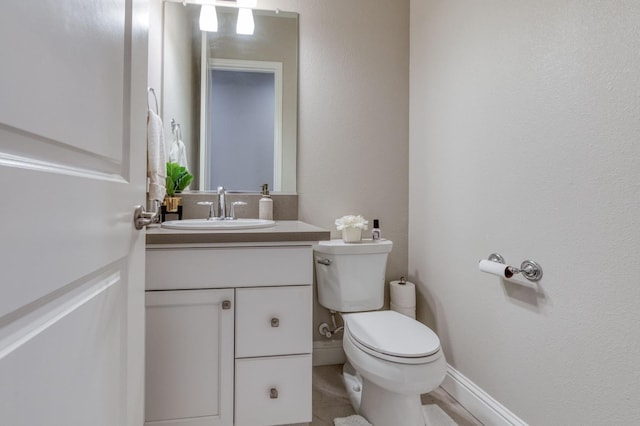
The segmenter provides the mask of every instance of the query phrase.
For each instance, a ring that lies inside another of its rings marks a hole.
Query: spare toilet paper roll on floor
[[[390,304],[391,310],[401,313],[410,317],[415,318],[416,301],[415,284],[410,282],[405,281],[402,285],[400,280],[395,280],[390,282]]]
[[[410,282],[406,281],[402,285],[400,280],[395,280],[390,282],[390,302],[396,306],[402,308],[415,308],[416,304],[415,284]]]
[[[416,311],[415,307],[410,308],[406,308],[398,307],[392,303],[391,302],[390,307],[391,310],[399,313],[414,319],[416,318]]]
[[[389,289],[390,303],[391,310],[400,313],[409,317],[415,319],[416,315],[416,284],[406,281],[402,282],[399,280],[389,282]]]

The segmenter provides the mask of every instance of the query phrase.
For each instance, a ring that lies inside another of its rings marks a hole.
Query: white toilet
[[[429,328],[417,321],[394,311],[376,311],[384,304],[384,288],[387,257],[393,245],[389,240],[364,240],[360,243],[345,243],[341,240],[320,241],[314,248],[314,253],[319,302],[324,307],[343,314],[344,324],[343,346],[348,361],[343,370],[346,386],[355,410],[375,426],[411,426],[424,425],[420,395],[434,390],[442,383],[446,370],[446,363],[437,335]]]

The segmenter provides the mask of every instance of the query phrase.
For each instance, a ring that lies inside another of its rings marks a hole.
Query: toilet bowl
[[[341,240],[320,241],[314,248],[314,254],[319,304],[331,310],[341,313],[344,321],[343,347],[348,361],[343,370],[345,385],[354,409],[375,426],[415,426],[424,424],[420,395],[434,390],[442,383],[446,372],[446,362],[437,335],[425,325],[413,319],[394,311],[377,311],[383,306],[384,296],[386,261],[393,244],[388,240],[365,240],[357,244],[346,243]]]
[[[345,367],[345,377],[350,398],[357,411],[375,426],[414,426],[424,424],[420,395],[432,391],[438,387],[444,378],[446,371],[446,365],[438,337],[430,329],[419,322],[393,311],[376,311],[343,315],[345,324],[343,346],[348,360],[358,374],[349,371],[349,367]]]

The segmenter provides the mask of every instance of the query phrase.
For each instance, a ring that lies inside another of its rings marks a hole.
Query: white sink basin
[[[187,219],[185,220],[175,220],[163,222],[161,226],[164,228],[188,230],[227,230],[248,229],[267,228],[275,225],[275,221],[271,220],[251,219],[218,220],[198,219]]]

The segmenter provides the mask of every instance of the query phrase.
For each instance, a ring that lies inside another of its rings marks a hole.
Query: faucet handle
[[[236,219],[235,214],[235,207],[238,206],[243,206],[247,205],[247,203],[242,201],[236,201],[231,204],[230,215],[229,219],[234,220]]]
[[[215,218],[214,203],[215,202],[209,201],[201,201],[196,203],[199,205],[205,205],[209,206],[209,215],[208,220],[212,220]]]

